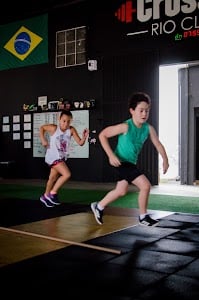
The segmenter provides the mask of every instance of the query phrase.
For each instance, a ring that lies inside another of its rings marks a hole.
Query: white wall
[[[162,160],[159,156],[159,175],[160,181],[175,180],[179,177],[178,166],[179,162],[178,147],[178,138],[179,134],[178,125],[179,120],[178,111],[178,69],[185,65],[171,65],[169,66],[160,66],[159,69],[159,137],[161,141],[165,147],[168,155],[169,161],[169,168],[166,174],[162,174]]]

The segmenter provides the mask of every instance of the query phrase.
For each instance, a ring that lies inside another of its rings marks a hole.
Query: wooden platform
[[[89,240],[94,238],[103,236],[129,227],[136,226],[138,221],[137,216],[137,210],[112,208],[107,208],[106,215],[104,215],[104,225],[99,225],[97,224],[93,215],[91,212],[79,213],[48,219],[10,227],[8,228],[0,227],[0,239],[1,243],[0,252],[0,266],[14,263],[39,255],[60,249],[74,244],[85,247],[84,243]],[[96,247],[98,250],[110,252],[115,249],[103,248]],[[169,212],[159,212],[159,217],[163,217],[171,213]],[[156,217],[158,217],[158,212],[154,212]]]

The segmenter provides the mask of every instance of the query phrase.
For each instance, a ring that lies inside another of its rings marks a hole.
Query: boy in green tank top
[[[137,164],[138,157],[146,140],[149,137],[158,152],[161,156],[163,161],[163,173],[165,174],[169,166],[167,154],[164,147],[160,141],[154,127],[147,123],[151,105],[151,100],[148,94],[138,92],[129,97],[129,111],[132,117],[122,123],[106,127],[99,133],[99,138],[101,145],[108,157],[110,165],[112,165],[116,170],[118,174],[118,180],[115,188],[106,194],[105,197],[98,202],[91,203],[91,208],[98,224],[103,225],[103,212],[105,207],[127,193],[129,184],[135,185],[139,190],[138,201],[140,214],[139,215],[139,224],[147,226],[155,226],[158,224],[158,220],[151,218],[147,212],[149,193],[150,195],[151,184],[145,175],[138,169]],[[109,138],[115,137],[113,136],[118,136],[118,141],[114,152],[112,149],[109,142]]]

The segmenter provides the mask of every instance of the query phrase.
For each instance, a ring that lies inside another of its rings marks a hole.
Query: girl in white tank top
[[[56,130],[54,133],[50,138],[50,142],[49,146],[46,151],[45,160],[45,161],[48,165],[52,165],[54,162],[55,161],[63,160],[66,161],[69,155],[69,150],[71,138],[71,128],[67,129],[64,133],[58,126]]]
[[[82,139],[79,135],[77,131],[74,127],[70,125],[73,117],[71,111],[64,110],[60,113],[58,125],[52,124],[45,124],[40,127],[40,139],[43,146],[46,147],[45,162],[50,166],[50,172],[46,187],[44,194],[40,197],[40,201],[48,207],[53,207],[53,206],[61,204],[58,199],[57,195],[59,190],[62,186],[71,176],[71,172],[66,163],[69,154],[71,137],[72,139],[72,136],[78,145],[83,146],[85,143],[89,133],[89,129],[84,129],[82,135]],[[46,133],[48,134],[49,138],[47,138]]]

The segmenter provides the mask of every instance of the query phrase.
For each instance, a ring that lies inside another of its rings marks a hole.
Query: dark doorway
[[[199,67],[198,63],[189,63],[187,67],[179,70],[179,95],[180,117],[179,127],[180,137],[180,167],[181,183],[191,185],[195,184],[197,179],[199,178],[199,141],[199,94],[198,84],[199,72]]]
[[[195,111],[195,146],[196,144],[195,151],[195,157],[196,163],[195,174],[196,180],[199,180],[199,110],[198,107]]]

